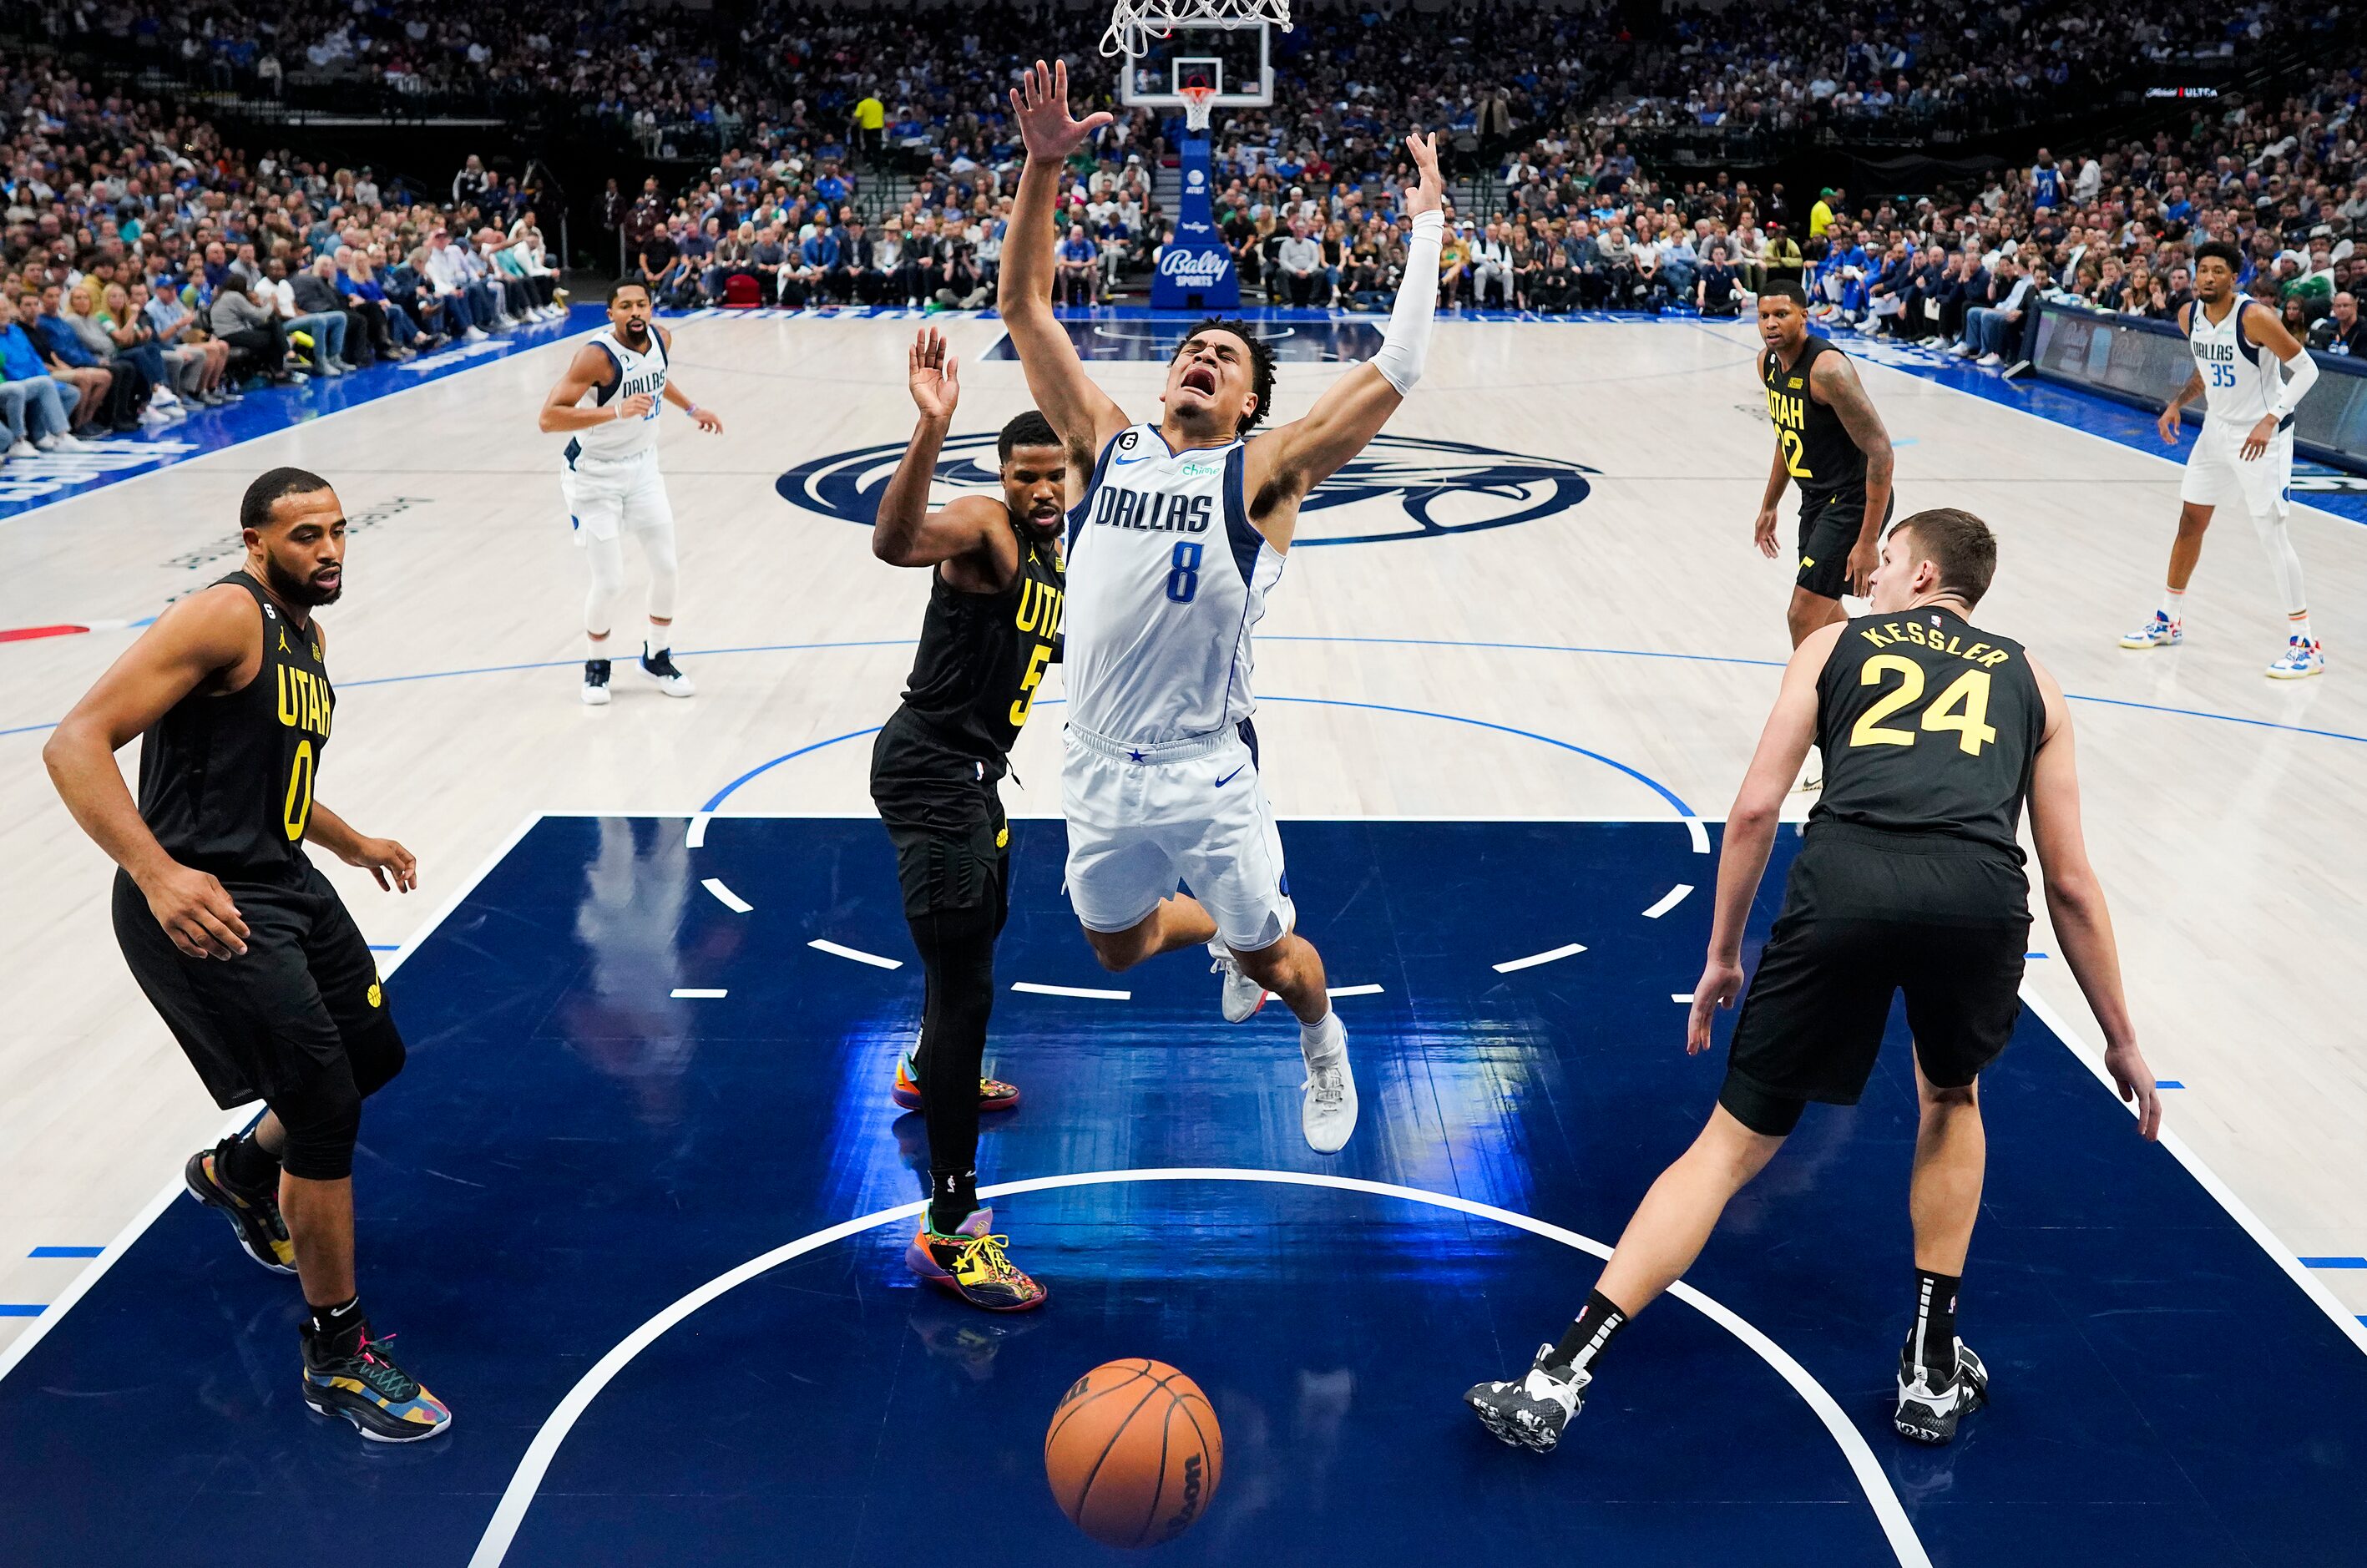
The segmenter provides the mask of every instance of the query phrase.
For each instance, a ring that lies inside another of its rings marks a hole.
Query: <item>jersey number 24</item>
[[[1899,684],[1874,701],[1851,729],[1851,747],[1865,745],[1914,745],[1917,733],[1886,726],[1884,722],[1916,701],[1924,694],[1925,676],[1922,667],[1911,659],[1890,653],[1869,657],[1861,669],[1860,685],[1880,685],[1886,676],[1897,676]],[[1992,682],[1988,671],[1972,667],[1945,687],[1920,713],[1919,726],[1922,732],[1956,732],[1961,752],[1976,757],[1985,745],[1997,740],[1997,731],[1985,721]]]

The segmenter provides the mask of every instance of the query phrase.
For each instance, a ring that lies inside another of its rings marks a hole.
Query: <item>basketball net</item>
[[[1179,26],[1220,27],[1268,23],[1291,30],[1290,0],[1114,0],[1112,18],[1099,47],[1104,56],[1138,58],[1146,53],[1151,38],[1167,38]]]
[[[1208,130],[1215,88],[1205,85],[1187,85],[1181,90],[1181,96],[1184,99],[1187,128],[1195,133]]]

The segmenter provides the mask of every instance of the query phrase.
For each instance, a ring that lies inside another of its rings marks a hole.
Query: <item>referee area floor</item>
[[[1315,497],[1259,639],[1260,737],[1305,932],[1323,949],[1364,1098],[1355,1138],[1328,1159],[1300,1139],[1293,1031],[1279,1007],[1227,1027],[1205,960],[1179,954],[1115,977],[1094,966],[1059,891],[1057,678],[1013,758],[1014,898],[989,1058],[1026,1099],[986,1126],[980,1176],[1048,1307],[997,1319],[916,1289],[900,1264],[925,1152],[886,1089],[919,1020],[921,982],[864,770],[908,668],[927,580],[873,560],[864,526],[912,427],[899,312],[674,319],[675,380],[728,423],[719,438],[666,421],[662,455],[682,537],[684,702],[623,678],[608,709],[577,703],[583,579],[535,413],[588,313],[563,330],[308,415],[259,406],[171,460],[0,514],[0,954],[12,1016],[0,1058],[0,1561],[15,1563],[888,1564],[949,1530],[1013,1562],[1103,1562],[1046,1489],[1040,1443],[1060,1392],[1099,1361],[1152,1355],[1206,1388],[1227,1439],[1222,1485],[1168,1561],[1433,1563],[1478,1553],[1635,1563],[2337,1563],[2358,1557],[2367,1506],[2367,1044],[2340,982],[2367,952],[2367,540],[2343,494],[2298,497],[2293,525],[2332,672],[2286,686],[2260,676],[2282,634],[2259,544],[2240,518],[2213,528],[2176,653],[2115,647],[2154,602],[2177,511],[2178,468],[2112,426],[2130,412],[2049,388],[2025,406],[1887,349],[1860,355],[1897,450],[1899,509],[1964,505],[1998,527],[2001,570],[1976,619],[2026,642],[2073,698],[2087,824],[2171,1137],[2147,1146],[2093,1069],[2099,1040],[2039,907],[2016,1042],[1984,1081],[1990,1167],[1961,1308],[1995,1398],[1946,1450],[1909,1448],[1889,1429],[1891,1375],[1912,1301],[1905,1190],[1916,1117],[1901,1019],[1861,1107],[1815,1108],[1673,1294],[1625,1335],[1560,1451],[1543,1460],[1488,1440],[1456,1398],[1559,1332],[1640,1194],[1708,1114],[1723,1063],[1682,1054],[1683,999],[1701,971],[1719,827],[1775,689],[1792,571],[1749,544],[1771,448],[1747,324],[1444,322],[1424,381],[1378,442]],[[318,798],[420,855],[423,892],[402,900],[327,866],[382,960],[411,1062],[366,1111],[356,1179],[363,1295],[402,1360],[455,1410],[447,1437],[388,1450],[306,1412],[297,1384],[298,1291],[240,1256],[221,1221],[176,1194],[180,1162],[225,1123],[130,981],[107,921],[108,870],[42,778],[41,737],[151,615],[235,565],[235,499],[255,472],[291,461],[329,476],[354,520],[345,600],[323,614],[340,706]],[[991,317],[936,318],[968,364],[937,495],[991,482],[992,432],[1026,401]],[[1113,396],[1147,417],[1178,323],[1094,312],[1070,328]],[[1299,415],[1377,323],[1277,312],[1279,417]],[[1783,833],[1744,955],[1754,963],[1796,837]]]

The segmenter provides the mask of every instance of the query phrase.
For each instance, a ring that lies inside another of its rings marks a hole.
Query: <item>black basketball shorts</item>
[[[1761,1111],[1806,1101],[1854,1105],[1861,1096],[1877,1058],[1894,994],[1901,993],[1922,1074],[1937,1088],[1965,1087],[2004,1050],[2018,1018],[2029,925],[2027,879],[2021,867],[1999,851],[1960,840],[1878,833],[1828,822],[1813,826],[1790,872],[1784,904],[1745,996],[1730,1048],[1727,1080],[1719,1101],[1757,1131],[1780,1131]]]
[[[977,759],[961,755],[940,742],[905,710],[900,709],[875,742],[870,779],[872,797],[896,851],[904,913],[909,920],[934,911],[965,910],[991,903],[999,912],[1007,905],[1008,825],[993,778]]]
[[[223,884],[248,928],[246,953],[228,960],[190,958],[173,945],[129,874],[118,871],[111,911],[118,939],[133,977],[165,1022],[217,1103],[224,1108],[306,1089],[323,1067],[350,1054],[349,1046],[387,1028],[389,1004],[366,940],[325,877],[307,859],[287,883],[224,880]]]
[[[1862,532],[1866,497],[1862,486],[1828,493],[1802,492],[1799,520],[1799,562],[1795,581],[1800,589],[1836,601],[1848,592],[1848,555]],[[1895,506],[1895,492],[1884,522],[1886,527]]]

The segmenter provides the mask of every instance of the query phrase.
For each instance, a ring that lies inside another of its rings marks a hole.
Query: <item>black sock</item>
[[[1919,1268],[1917,1272],[1917,1314],[1905,1347],[1906,1358],[1920,1369],[1942,1375],[1938,1381],[1953,1380],[1957,1365],[1955,1343],[1957,1301],[1961,1277],[1938,1274]]]
[[[1591,1290],[1585,1304],[1569,1330],[1546,1358],[1549,1367],[1590,1369],[1629,1320],[1627,1314],[1598,1290]]]
[[[263,1148],[251,1132],[230,1142],[217,1153],[216,1172],[223,1185],[242,1194],[250,1195],[275,1191],[280,1176],[280,1161]]]
[[[351,1355],[358,1349],[366,1330],[366,1320],[360,1309],[359,1299],[357,1295],[345,1302],[328,1306],[310,1304],[311,1326],[315,1341],[325,1351],[339,1355]]]
[[[973,1166],[952,1170],[932,1169],[930,1178],[931,1200],[926,1220],[930,1230],[940,1235],[950,1235],[980,1207],[976,1190],[976,1172]]]

